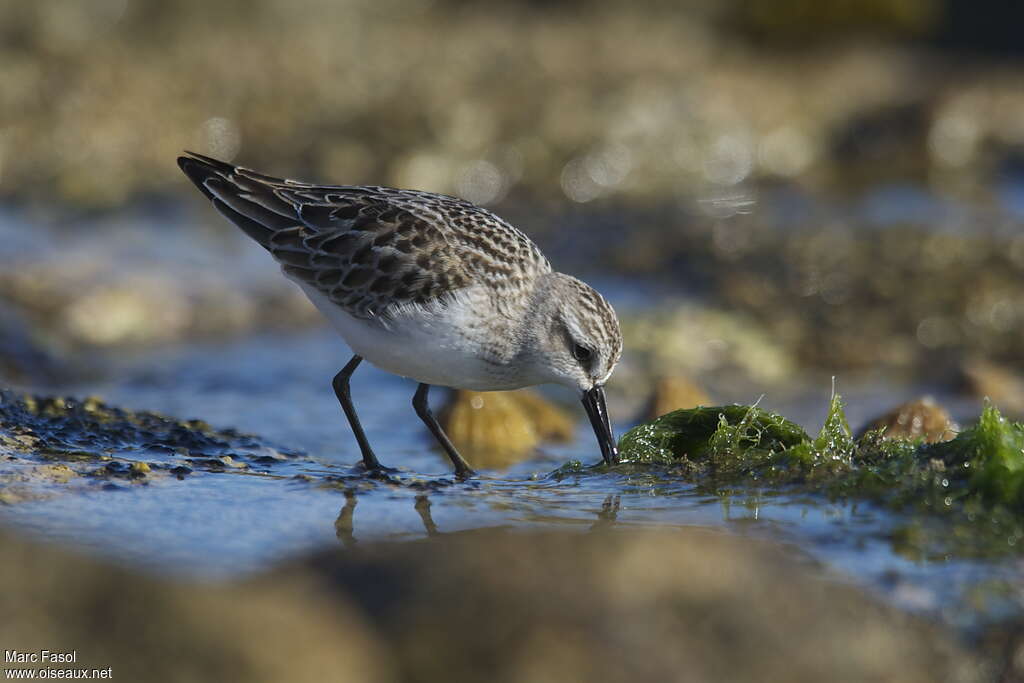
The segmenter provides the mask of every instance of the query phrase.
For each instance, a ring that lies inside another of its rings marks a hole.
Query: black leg
[[[361,356],[355,354],[348,363],[333,379],[333,388],[352,429],[360,449],[365,467],[369,470],[380,470],[381,466],[367,440],[351,399],[349,381],[351,376],[362,360]]]
[[[427,426],[446,452],[454,466],[456,475],[460,478],[465,478],[474,475],[472,470],[456,449],[442,429],[430,410],[428,402],[428,393],[431,385],[420,383],[413,399],[413,406],[417,414]]]

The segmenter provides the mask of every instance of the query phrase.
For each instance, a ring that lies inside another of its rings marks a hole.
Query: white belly
[[[473,296],[467,296],[443,307],[415,308],[388,321],[386,326],[374,321],[357,318],[347,313],[314,288],[299,282],[304,292],[339,332],[352,351],[383,370],[427,384],[483,391],[513,389],[531,384],[510,374],[509,368],[495,365],[485,360],[480,347],[466,331],[465,321],[474,317]]]

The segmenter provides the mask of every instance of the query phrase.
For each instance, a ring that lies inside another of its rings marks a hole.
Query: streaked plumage
[[[535,275],[552,271],[549,262],[528,237],[493,213],[459,198],[417,191],[365,186],[320,186],[272,177],[199,156],[192,160],[183,157],[182,167],[222,212],[271,253],[289,276],[311,286],[351,314],[362,318],[387,317],[389,310],[404,303],[426,304],[474,282],[484,282],[500,297],[516,296]]]
[[[509,389],[551,381],[598,393],[619,359],[621,339],[615,314],[601,295],[579,280],[553,271],[547,259],[527,236],[488,210],[457,198],[424,192],[371,186],[324,186],[276,178],[193,153],[179,158],[180,167],[220,212],[271,253],[287,276],[299,284],[318,308],[331,320],[354,352],[386,370],[418,380],[422,386],[436,384],[476,390]],[[587,351],[587,362],[577,358],[580,347]],[[601,442],[607,460],[611,445]],[[368,466],[367,446],[360,440]]]

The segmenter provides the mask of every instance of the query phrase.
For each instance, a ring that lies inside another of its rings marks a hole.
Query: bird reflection
[[[345,501],[334,524],[337,538],[345,548],[351,548],[358,542],[354,535],[354,513],[357,503],[357,497],[354,489],[346,489],[344,493]],[[431,538],[440,534],[431,514],[431,504],[426,494],[416,495],[414,507],[420,518],[427,536]]]
[[[436,536],[440,534],[435,523],[432,518],[430,510],[431,504],[427,495],[422,494],[415,497],[415,508],[420,517],[428,537]]]
[[[335,522],[336,535],[345,548],[351,548],[357,542],[353,533],[353,517],[355,508],[357,503],[355,492],[349,488],[344,491],[345,502]]]
[[[616,494],[609,494],[603,502],[601,510],[597,514],[598,519],[591,527],[591,531],[610,528],[617,522],[617,518],[620,507],[621,496]]]
[[[358,542],[354,534],[354,513],[357,503],[357,497],[354,489],[348,489],[344,491],[345,502],[335,522],[336,535],[344,548],[351,548]],[[610,494],[604,500],[601,508],[597,513],[597,520],[591,525],[590,530],[595,531],[612,527],[617,522],[617,518],[620,507],[620,495]],[[444,534],[438,528],[432,517],[430,500],[428,494],[420,494],[415,497],[414,508],[419,516],[425,532],[428,537],[436,537]]]

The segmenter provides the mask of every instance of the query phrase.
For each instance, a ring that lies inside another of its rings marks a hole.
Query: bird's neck
[[[510,321],[509,331],[517,349],[514,362],[523,367],[529,366],[546,353],[546,346],[549,342],[552,323],[559,304],[554,288],[553,272],[537,277],[527,296],[522,298],[523,304]]]

